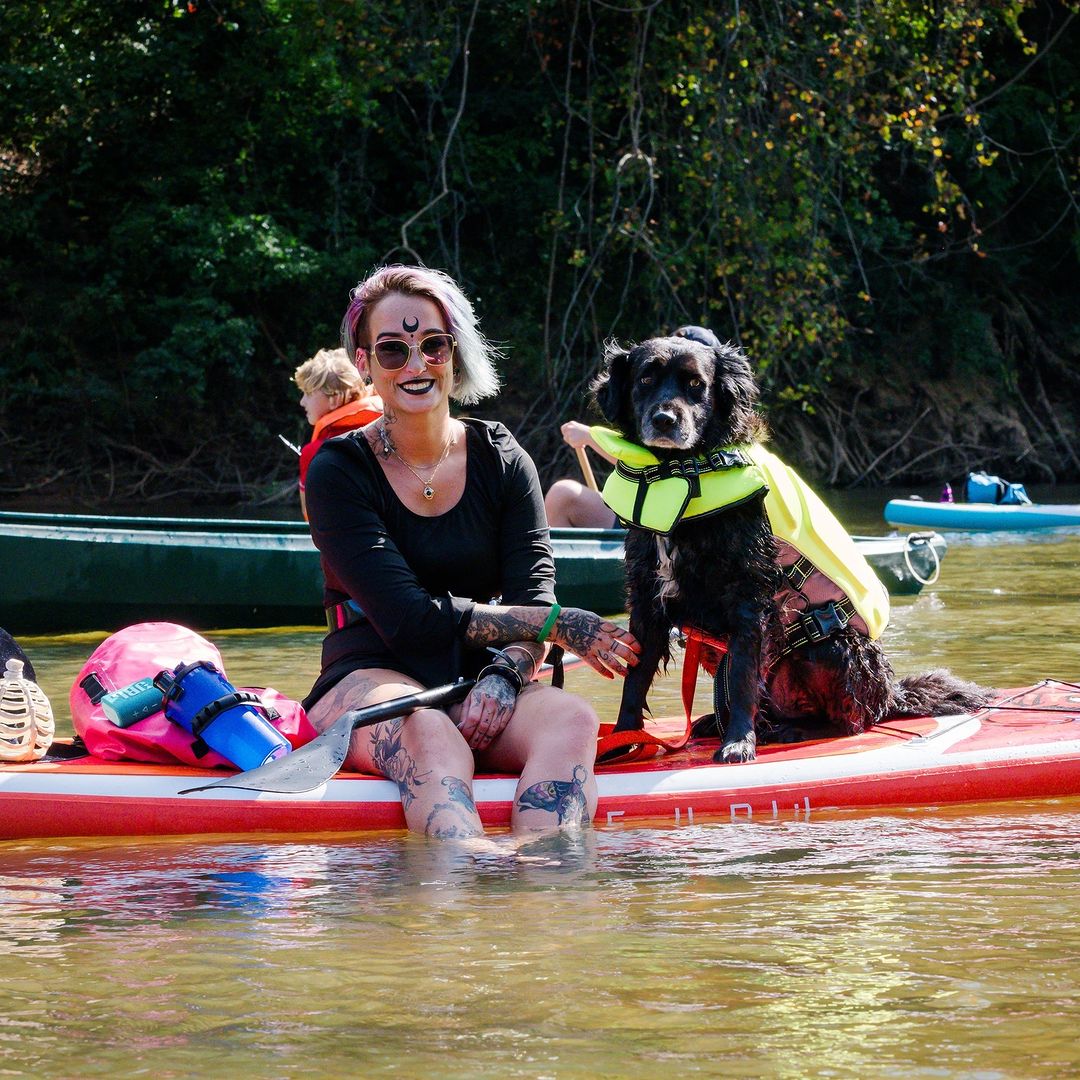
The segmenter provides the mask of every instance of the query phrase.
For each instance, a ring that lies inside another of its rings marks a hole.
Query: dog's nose
[[[653,424],[656,429],[662,432],[669,432],[675,428],[677,422],[677,418],[674,412],[666,408],[659,408],[654,413],[652,419]]]

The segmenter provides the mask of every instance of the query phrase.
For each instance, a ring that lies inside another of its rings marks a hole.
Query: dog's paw
[[[761,733],[763,743],[782,744],[791,744],[810,740],[821,736],[807,727],[782,721],[772,721],[766,725]]]
[[[713,760],[719,763],[735,764],[753,761],[756,757],[756,739],[752,733],[743,739],[723,744],[715,753]]]

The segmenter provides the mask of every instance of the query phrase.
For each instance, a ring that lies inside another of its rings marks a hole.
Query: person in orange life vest
[[[550,527],[614,528],[621,527],[616,515],[608,508],[599,492],[572,478],[565,478],[556,481],[545,495],[545,511]],[[614,464],[614,459],[595,442],[588,425],[572,419],[561,426],[563,441],[573,449],[588,448],[610,464]],[[712,331],[700,326],[686,325],[675,330],[671,336],[687,338],[711,347],[718,347],[720,342]]]
[[[366,383],[342,347],[334,350],[322,349],[295,370],[294,380],[302,393],[300,403],[313,430],[312,438],[301,450],[299,468],[299,486],[301,506],[306,521],[307,517],[305,494],[307,471],[316,452],[326,439],[363,426],[382,415],[383,405],[368,379]]]

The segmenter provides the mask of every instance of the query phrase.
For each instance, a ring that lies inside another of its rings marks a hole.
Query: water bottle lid
[[[20,659],[12,657],[7,660],[4,675],[5,678],[19,680],[23,678],[24,662]]]

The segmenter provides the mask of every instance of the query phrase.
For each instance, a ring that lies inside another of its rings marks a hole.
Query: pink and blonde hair
[[[358,350],[368,348],[366,321],[373,308],[388,295],[395,294],[423,297],[433,302],[443,315],[448,331],[457,341],[454,360],[455,374],[451,396],[461,404],[471,404],[498,393],[499,381],[495,363],[501,354],[481,333],[472,305],[456,282],[442,271],[408,265],[389,265],[376,270],[350,292],[350,303],[342,322],[341,333],[342,343],[350,358],[355,359]]]

